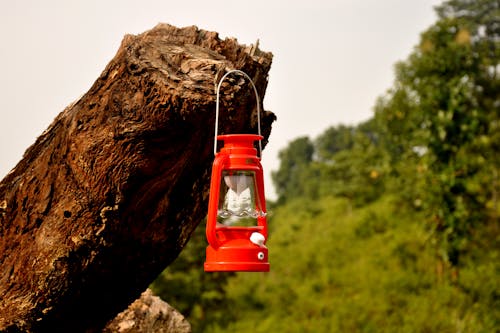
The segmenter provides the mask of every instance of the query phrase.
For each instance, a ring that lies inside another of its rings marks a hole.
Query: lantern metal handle
[[[247,78],[250,82],[253,88],[255,94],[257,106],[258,133],[258,135],[261,135],[260,116],[261,111],[260,110],[260,101],[257,89],[251,78],[244,72],[240,70],[234,69],[229,71],[222,77],[217,86],[216,93],[217,93],[216,104],[216,113],[215,126],[214,149],[214,155],[218,154],[217,153],[217,145],[218,125],[219,111],[220,101],[219,103],[220,95],[220,89],[223,82],[225,78],[231,74],[236,73],[234,74],[239,74]],[[259,156],[262,156],[262,145],[259,139]]]

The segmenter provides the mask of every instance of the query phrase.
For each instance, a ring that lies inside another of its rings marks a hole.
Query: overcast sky
[[[120,0],[105,1],[101,0],[70,1],[66,0],[20,0],[0,2],[0,30],[2,34],[0,55],[0,180],[12,169],[25,151],[65,107],[87,91],[116,52],[125,33],[137,34],[150,29],[160,22],[172,24],[180,27],[194,25],[206,30],[217,31],[221,37],[236,37],[241,44],[252,44],[259,38],[261,50],[273,52],[274,57],[263,107],[276,113],[278,120],[274,125],[269,144],[263,155],[263,165],[266,172],[266,192],[273,198],[270,171],[279,168],[278,151],[299,136],[307,135],[314,138],[330,126],[340,124],[356,124],[371,117],[375,99],[393,84],[393,64],[406,58],[418,42],[420,33],[437,20],[432,7],[442,2],[437,0],[338,0],[276,1],[268,0],[236,1],[142,0],[138,1]]]

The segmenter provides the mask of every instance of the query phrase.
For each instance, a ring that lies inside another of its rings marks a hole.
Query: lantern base
[[[238,263],[227,263],[219,262],[215,263],[205,262],[204,267],[204,272],[269,272],[270,268],[269,263],[248,263],[244,262]]]
[[[223,271],[230,272],[242,271],[249,272],[269,272],[270,268],[268,260],[268,249],[264,247],[260,247],[256,245],[252,244],[248,247],[240,247],[222,246],[216,249],[209,245],[206,250],[206,260],[204,266],[204,271],[209,272]]]

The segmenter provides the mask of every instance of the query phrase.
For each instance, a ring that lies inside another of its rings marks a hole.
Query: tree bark
[[[184,316],[158,297],[153,295],[151,290],[147,289],[144,293],[142,293],[140,298],[135,301],[124,311],[120,313],[111,322],[107,323],[102,333],[116,333],[114,332],[126,333],[192,333],[191,326]]]
[[[102,330],[104,324],[138,297],[164,268],[175,259],[206,213],[210,171],[213,158],[213,143],[215,116],[215,84],[228,69],[241,69],[252,77],[262,100],[273,55],[238,43],[235,39],[220,40],[217,34],[193,27],[181,28],[162,24],[138,36],[126,35],[117,53],[88,92],[63,111],[27,151],[20,162],[0,183],[0,331],[94,332]],[[232,76],[222,87],[222,95],[219,133],[257,133],[256,102],[250,85],[243,79]],[[263,134],[267,140],[275,116],[265,111],[262,118]]]

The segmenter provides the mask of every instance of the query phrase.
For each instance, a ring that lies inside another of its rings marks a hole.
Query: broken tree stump
[[[118,314],[111,322],[107,323],[102,333],[113,333],[117,332],[122,333],[190,333],[192,332],[190,323],[180,313],[158,297],[153,295],[152,290],[148,289],[142,293],[140,298],[136,300],[124,311]]]
[[[206,214],[210,170],[213,159],[213,127],[215,120],[215,83],[229,69],[241,69],[252,78],[263,99],[273,54],[239,44],[235,39],[220,40],[217,34],[193,27],[181,28],[161,24],[138,36],[126,35],[117,53],[88,92],[58,115],[49,127],[25,153],[21,161],[0,183],[0,331],[92,332],[101,330],[105,323],[129,305],[179,253],[195,228]],[[222,88],[220,133],[256,133],[256,103],[251,86],[240,77],[232,77]],[[262,119],[263,134],[267,139],[275,116],[269,112],[264,112]]]

